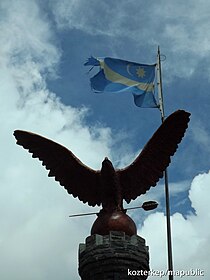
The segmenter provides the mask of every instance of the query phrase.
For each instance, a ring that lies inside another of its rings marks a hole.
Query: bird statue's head
[[[105,158],[102,163],[102,169],[104,170],[108,170],[106,169],[110,170],[114,170],[114,168],[112,162],[107,158],[109,157],[105,157]]]

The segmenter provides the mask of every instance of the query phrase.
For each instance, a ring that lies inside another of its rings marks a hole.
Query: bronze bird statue
[[[143,194],[153,186],[154,187],[162,176],[164,171],[170,163],[170,157],[174,155],[182,139],[187,128],[191,114],[182,110],[178,110],[172,114],[164,121],[151,138],[137,157],[130,165],[122,169],[115,169],[110,160],[106,157],[102,163],[101,170],[93,170],[82,163],[73,153],[63,146],[39,135],[30,132],[19,130],[14,131],[14,135],[17,140],[17,144],[22,146],[31,153],[33,158],[38,158],[49,172],[48,176],[53,177],[66,189],[68,193],[80,199],[83,203],[87,203],[91,206],[102,205],[102,209],[99,214],[97,219],[93,225],[91,233],[107,234],[111,230],[122,230],[131,235],[136,233],[136,226],[129,216],[126,215],[123,206],[123,199],[128,203]]]

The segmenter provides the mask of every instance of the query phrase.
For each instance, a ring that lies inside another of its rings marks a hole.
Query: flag
[[[88,60],[84,65],[87,66],[92,66],[91,70],[95,67],[99,66],[99,72],[90,79],[91,87],[94,91],[98,93],[103,92],[112,93],[125,92],[129,92],[133,93],[135,105],[139,107],[153,108],[157,108],[158,106],[154,96],[154,86],[155,72],[156,64],[150,65],[137,63],[114,58],[106,57],[102,59],[95,58],[91,56]]]

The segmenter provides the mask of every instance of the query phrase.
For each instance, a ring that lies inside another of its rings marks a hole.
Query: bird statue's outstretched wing
[[[145,146],[139,155],[132,164],[125,168],[117,170],[118,175],[122,189],[122,194],[123,198],[129,203],[133,199],[140,195],[145,193],[151,186],[155,186],[159,180],[159,179],[163,177],[163,171],[166,169],[170,162],[170,157],[174,155],[178,147],[178,145],[181,141],[188,126],[190,113],[186,112],[182,110],[178,110],[172,114],[167,118],[165,120]]]
[[[89,206],[101,205],[101,199],[99,187],[100,181],[100,172],[95,170],[91,169],[83,164],[75,155],[66,148],[59,144],[53,141],[36,134],[27,131],[15,130],[14,135],[17,140],[17,144],[22,146],[26,149],[31,153],[33,158],[37,158],[42,161],[42,165],[46,167],[46,169],[50,171],[48,175],[50,177],[55,177],[55,180],[60,182],[60,185],[64,186],[68,193],[78,198],[85,203],[88,202]]]

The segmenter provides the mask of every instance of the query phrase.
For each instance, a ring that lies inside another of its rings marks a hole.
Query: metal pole
[[[168,271],[173,271],[173,267],[172,248],[171,229],[170,216],[170,203],[169,192],[168,179],[168,175],[167,168],[164,172],[165,188],[165,192],[166,212],[166,217],[167,231],[167,235],[168,255]],[[157,79],[158,93],[159,103],[159,107],[161,114],[161,120],[163,124],[163,122],[165,118],[164,109],[163,97],[162,90],[162,85],[161,68],[160,49],[158,45],[158,53],[157,58],[158,56],[157,63]],[[173,272],[171,276],[169,273],[169,280],[173,280]]]
[[[157,64],[157,81],[158,91],[159,107],[161,114],[161,121],[163,122],[165,118],[164,107],[163,98],[162,87],[162,83],[161,68],[160,51],[159,45],[158,47]]]

